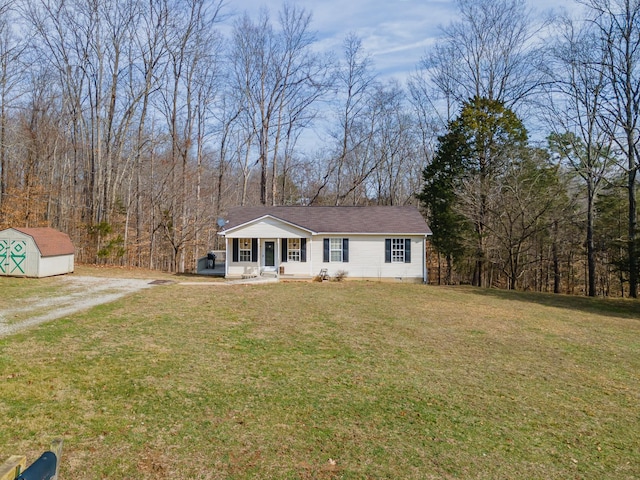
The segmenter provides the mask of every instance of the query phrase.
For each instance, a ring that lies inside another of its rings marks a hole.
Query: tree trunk
[[[633,140],[633,132],[628,132],[629,150],[628,154],[629,158],[628,189],[628,201],[629,205],[628,220],[628,252],[629,274],[629,296],[636,299],[638,295],[638,264],[636,240],[636,236],[637,222],[636,217],[637,213],[636,200],[636,180],[637,168],[634,154],[635,148]]]
[[[594,204],[595,200],[592,183],[590,180],[587,186],[588,191],[587,220],[587,236],[586,240],[587,246],[587,266],[588,288],[588,296],[592,297],[596,296],[596,263],[594,239]]]

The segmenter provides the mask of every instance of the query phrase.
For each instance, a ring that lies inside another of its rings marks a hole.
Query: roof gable
[[[304,227],[294,224],[288,221],[268,214],[252,219],[244,223],[232,226],[225,225],[224,234],[230,237],[235,232],[239,235],[244,234],[245,230],[249,232],[254,231],[261,231],[261,234],[269,236],[278,236],[283,237],[292,235],[298,237],[304,232],[315,233]]]
[[[228,231],[266,216],[272,217],[317,234],[397,234],[430,235],[431,231],[417,208],[410,206],[365,206],[361,207],[323,206],[283,206],[263,207],[238,207],[229,210],[224,231]]]
[[[300,225],[297,225],[286,220],[269,214],[265,214],[260,217],[252,219],[246,222],[242,223],[238,225],[230,226],[227,223],[224,227],[224,232],[230,232],[234,230],[246,227],[250,225],[259,223],[266,220],[273,220],[278,223],[281,223],[294,228],[301,230],[306,230],[312,233],[309,229],[304,227]]]
[[[45,257],[61,255],[67,255],[74,254],[74,247],[69,236],[64,233],[49,227],[35,228],[14,228],[13,229],[28,236],[32,237],[42,256]]]

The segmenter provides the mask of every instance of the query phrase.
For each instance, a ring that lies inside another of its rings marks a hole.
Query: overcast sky
[[[299,5],[312,13],[312,28],[317,34],[319,48],[340,53],[343,40],[349,32],[354,32],[361,38],[364,49],[371,55],[375,65],[375,69],[383,78],[392,76],[402,80],[413,70],[424,55],[426,48],[433,43],[439,32],[439,28],[456,18],[455,0],[289,0],[289,3]],[[229,0],[225,12],[240,14],[247,10],[253,19],[257,19],[260,7],[268,7],[274,24],[277,20],[277,13],[283,3],[282,1],[248,0]],[[551,9],[575,9],[575,0],[527,0],[537,14],[543,15]]]

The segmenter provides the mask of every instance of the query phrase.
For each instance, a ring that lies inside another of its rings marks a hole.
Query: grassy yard
[[[599,300],[486,290],[345,281],[341,283],[285,283],[249,286],[161,285],[108,304],[0,340],[0,459],[22,452],[33,461],[55,436],[65,438],[61,479],[635,479],[640,476],[640,301]],[[0,301],[40,293],[36,283],[3,278]],[[40,288],[55,289],[55,279]]]

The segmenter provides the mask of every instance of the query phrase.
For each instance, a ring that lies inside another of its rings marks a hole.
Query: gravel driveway
[[[145,288],[149,288],[153,285],[150,280],[109,278],[71,275],[60,277],[63,287],[62,291],[54,296],[22,302],[19,307],[4,310],[0,311],[0,337],[7,336],[33,326],[91,308],[98,305],[114,301],[124,296]],[[14,321],[15,317],[20,319]]]

